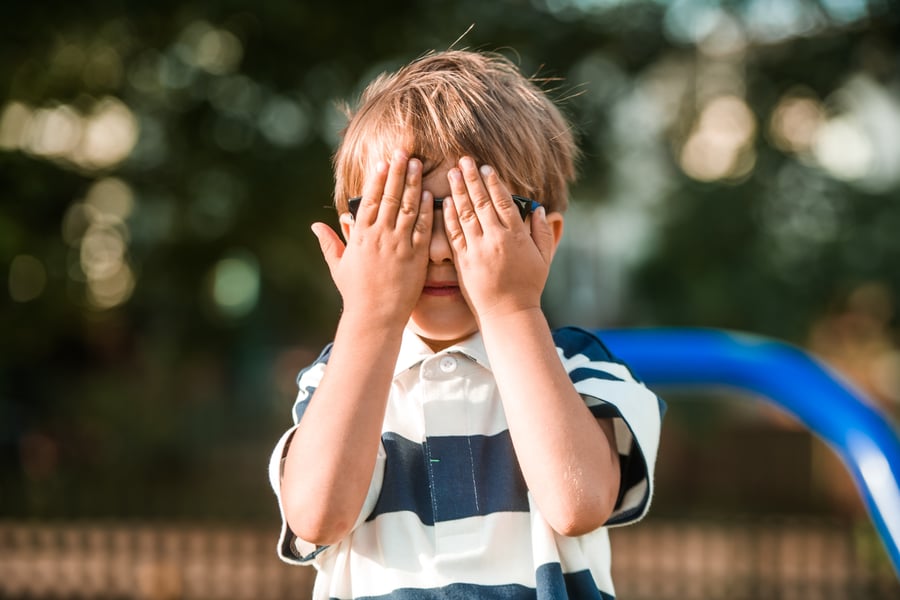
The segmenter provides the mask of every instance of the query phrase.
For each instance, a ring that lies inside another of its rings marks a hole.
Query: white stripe
[[[601,399],[615,406],[620,412],[644,458],[647,469],[646,485],[635,486],[625,494],[620,510],[616,514],[638,507],[653,491],[653,479],[661,426],[658,398],[650,390],[641,384],[600,379],[586,379],[576,383],[575,387],[580,394]],[[650,507],[648,497],[644,509],[636,518],[642,517]],[[617,433],[617,444],[621,441]],[[635,491],[639,489],[640,495]]]
[[[284,561],[293,564],[308,564],[299,560],[293,555],[282,552],[286,539],[290,536],[290,542],[300,556],[307,556],[316,549],[315,545],[300,539],[292,535],[287,524],[281,490],[281,481],[283,474],[283,465],[288,443],[297,428],[296,424],[284,434],[277,444],[270,458],[268,470],[270,483],[275,494],[281,518],[281,527],[277,549],[278,556]],[[358,527],[374,509],[382,488],[386,461],[386,453],[382,444],[379,445],[375,466],[365,500],[354,527]],[[318,562],[318,557],[313,563]],[[314,456],[309,460],[315,460]]]
[[[441,373],[438,363],[441,357],[426,360],[418,366],[399,375],[393,382],[384,423],[389,424],[389,430],[410,440],[420,442],[425,439],[425,422],[428,422],[428,436],[464,436],[479,435],[492,436],[507,430],[508,426],[502,404],[496,397],[496,385],[491,377],[485,377],[484,368],[467,358],[457,355],[457,367],[452,374]]]
[[[387,594],[399,588],[425,589],[459,583],[470,583],[478,585],[498,585],[517,584],[535,587],[529,521],[532,517],[527,513],[498,513],[459,520],[456,525],[472,542],[471,531],[477,531],[479,539],[464,552],[446,553],[440,548],[441,553],[436,556],[436,549],[444,535],[452,536],[452,531],[436,537],[435,528],[423,526],[415,514],[407,512],[381,514],[373,521],[363,524],[337,547],[329,549],[319,557],[321,571],[334,570],[332,579],[333,589],[327,591],[333,597],[344,598]],[[352,541],[353,553],[348,551]]]
[[[587,379],[574,384],[580,394],[597,398],[615,406],[635,437],[638,445],[645,457],[651,480],[658,447],[661,423],[658,400],[655,394],[644,386],[639,384],[599,379]]]
[[[636,382],[628,367],[620,363],[605,361],[596,361],[592,360],[583,354],[577,354],[570,357],[566,357],[562,349],[557,347],[558,354],[568,374],[577,369],[590,369],[608,373],[626,382]]]

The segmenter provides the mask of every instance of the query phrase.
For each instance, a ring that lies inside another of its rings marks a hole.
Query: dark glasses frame
[[[540,203],[528,198],[516,195],[511,196],[518,209],[523,221],[532,213],[542,206]],[[348,211],[355,220],[362,198],[362,197],[353,197],[348,200]],[[441,210],[444,198],[434,198],[434,211]]]

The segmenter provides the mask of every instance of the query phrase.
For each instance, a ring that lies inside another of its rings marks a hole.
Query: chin
[[[409,327],[413,331],[420,337],[427,341],[439,344],[445,347],[469,337],[478,331],[477,326],[474,322],[465,326],[458,325],[454,327],[439,326],[443,324],[432,324],[418,323],[412,318],[409,323]]]

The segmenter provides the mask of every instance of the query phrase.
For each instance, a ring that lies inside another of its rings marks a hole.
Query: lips
[[[433,296],[449,296],[459,293],[459,286],[457,282],[445,281],[428,281],[423,288],[423,294]]]

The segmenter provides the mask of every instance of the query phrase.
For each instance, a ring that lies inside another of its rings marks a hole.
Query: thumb
[[[551,262],[554,250],[554,235],[546,215],[546,209],[542,206],[532,214],[531,229],[532,238],[539,252],[547,265]]]
[[[335,231],[330,227],[324,223],[316,222],[311,227],[313,233],[318,240],[323,257],[333,275],[346,247]]]

